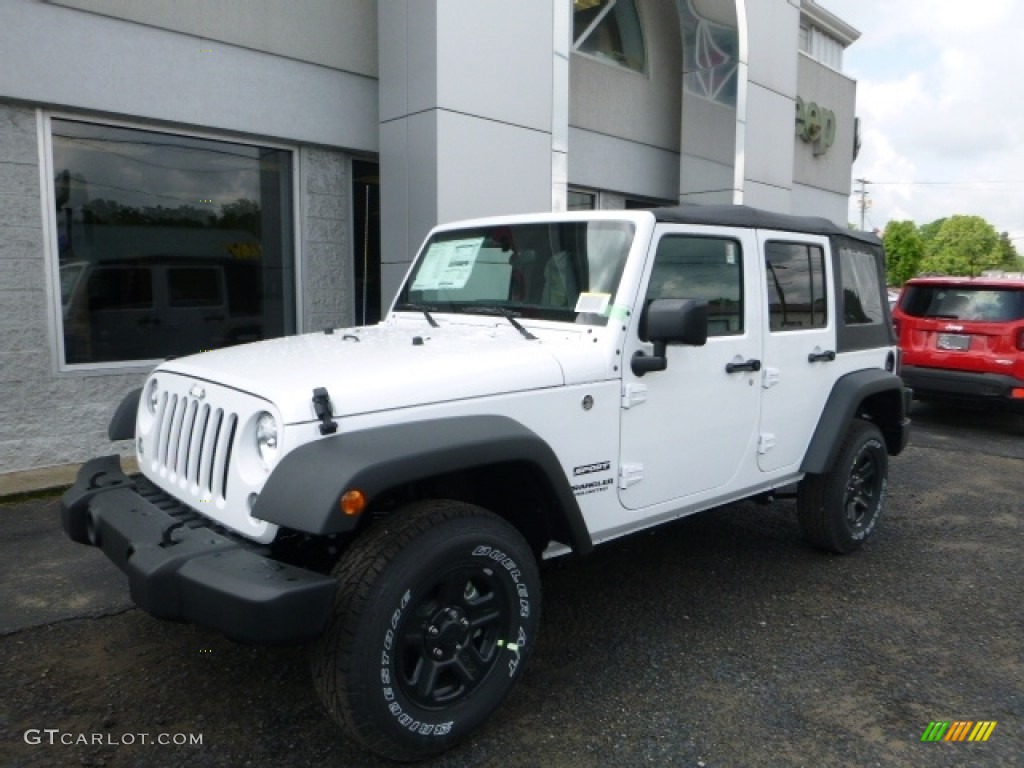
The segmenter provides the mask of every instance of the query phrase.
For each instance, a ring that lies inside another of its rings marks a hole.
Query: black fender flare
[[[852,372],[841,377],[835,383],[826,403],[804,457],[800,470],[808,474],[820,474],[829,470],[833,465],[845,435],[852,420],[858,415],[857,410],[866,399],[879,394],[891,393],[885,400],[884,418],[877,419],[878,425],[886,440],[887,452],[892,455],[900,453],[906,444],[909,431],[909,420],[906,415],[907,399],[902,381],[898,375],[882,369],[869,369]]]
[[[136,419],[142,388],[138,388],[128,393],[122,400],[115,410],[108,427],[108,438],[112,441],[134,439],[135,433]]]
[[[572,488],[553,450],[540,436],[511,418],[493,415],[475,415],[394,424],[350,433],[339,430],[337,434],[303,445],[285,455],[272,472],[252,508],[253,517],[317,536],[354,530],[358,520],[344,515],[339,508],[341,496],[350,489],[360,489],[371,503],[382,492],[404,484],[462,470],[510,462],[525,462],[539,470],[557,504],[569,541],[563,542],[579,553],[590,552],[593,543]]]

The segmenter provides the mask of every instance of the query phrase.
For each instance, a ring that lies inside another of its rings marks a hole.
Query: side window
[[[825,287],[824,252],[821,246],[802,243],[770,242],[765,245],[765,274],[771,331],[776,332],[826,327],[828,319],[827,297]]]
[[[180,268],[168,268],[167,272],[168,300],[171,307],[179,308],[192,307],[215,307],[222,304],[222,299],[220,295],[220,284],[218,280],[218,273],[215,269],[200,267],[184,267]]]
[[[842,289],[842,311],[844,323],[850,325],[882,324],[884,317],[882,302],[882,290],[876,258],[872,253],[848,248],[840,248],[840,281]]]
[[[96,269],[91,276],[88,283],[88,311],[150,309],[153,305],[153,294],[151,272],[148,268],[118,267]]]
[[[709,337],[735,335],[743,333],[743,316],[742,252],[739,243],[731,239],[680,235],[666,235],[659,241],[646,296],[647,301],[664,298],[681,298],[702,299],[708,301]]]

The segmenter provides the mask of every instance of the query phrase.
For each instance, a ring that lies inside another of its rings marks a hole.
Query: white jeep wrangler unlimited
[[[590,551],[595,544],[736,500],[797,486],[798,523],[811,545],[842,554],[858,548],[877,525],[885,497],[888,460],[907,444],[909,393],[899,379],[879,240],[817,219],[781,215],[739,206],[691,207],[654,210],[518,216],[440,226],[429,235],[384,323],[249,344],[166,361],[116,410],[110,439],[134,439],[142,477],[127,477],[115,455],[89,461],[62,501],[63,526],[73,540],[98,546],[129,576],[132,599],[153,616],[199,623],[247,643],[312,643],[312,676],[325,707],[353,738],[381,756],[408,761],[438,753],[467,736],[491,715],[519,677],[539,630],[542,558]]]

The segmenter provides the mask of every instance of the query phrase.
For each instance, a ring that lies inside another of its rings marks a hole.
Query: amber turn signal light
[[[367,502],[366,496],[359,489],[352,489],[345,492],[340,499],[340,507],[343,513],[348,516],[357,516],[365,509]]]

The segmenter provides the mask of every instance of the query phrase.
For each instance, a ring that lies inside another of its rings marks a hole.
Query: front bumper
[[[88,461],[79,472],[76,483],[62,497],[62,524],[70,539],[99,547],[128,576],[132,600],[143,610],[158,618],[191,622],[218,630],[233,639],[259,645],[282,645],[302,643],[318,636],[326,625],[336,588],[335,578],[277,561],[267,556],[268,550],[215,530],[199,515],[170,497],[142,478],[130,478],[122,472],[118,456],[107,456]]]
[[[1024,389],[1024,382],[1012,376],[960,371],[903,365],[901,370],[901,376],[906,384],[912,388],[916,397],[978,402],[1004,403],[1024,409],[1024,400],[1012,397],[1013,389]]]

